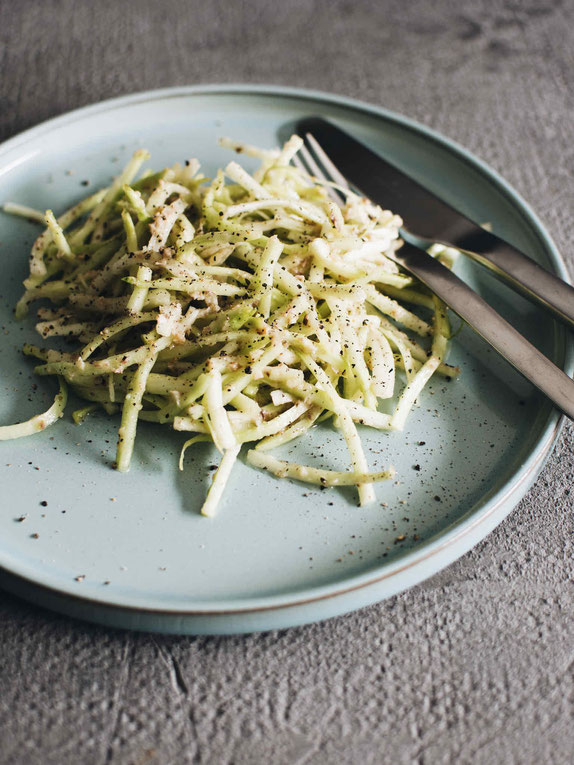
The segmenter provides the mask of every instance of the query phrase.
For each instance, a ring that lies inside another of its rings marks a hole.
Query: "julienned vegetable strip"
[[[214,475],[204,503],[201,510],[202,515],[209,517],[215,515],[220,500],[234,464],[240,449],[240,445],[236,445],[225,450],[220,464]]]
[[[446,319],[446,305],[435,296],[434,299],[435,311],[432,350],[430,357],[414,376],[401,394],[392,419],[392,427],[397,430],[403,430],[409,411],[415,403],[418,396],[441,362],[446,351],[448,326]]]
[[[325,371],[309,357],[301,354],[303,362],[315,377],[318,387],[326,393],[330,404],[329,408],[336,414],[349,451],[354,472],[364,474],[368,473],[368,466],[356,428],[348,411]],[[374,490],[371,483],[362,483],[358,484],[359,501],[360,505],[370,504],[375,498]]]
[[[54,423],[63,416],[64,411],[67,401],[67,387],[62,377],[59,377],[60,388],[59,392],[55,397],[54,402],[50,408],[45,412],[35,416],[24,422],[12,425],[0,426],[0,440],[9,440],[23,437],[37,433],[42,431]]]
[[[206,392],[203,399],[207,422],[210,431],[214,442],[219,451],[223,452],[236,446],[236,439],[231,428],[229,421],[228,416],[223,404],[222,387],[222,380],[221,373],[216,369],[212,369],[208,375],[209,380]]]
[[[124,400],[121,423],[118,433],[118,441],[116,467],[121,473],[129,470],[137,426],[137,419],[142,406],[142,399],[145,392],[147,379],[156,362],[158,353],[169,344],[169,338],[159,338],[150,344],[142,361],[133,376],[126,392]]]
[[[433,372],[453,377],[459,371],[444,362],[450,333],[444,305],[387,257],[399,246],[400,218],[345,189],[346,203],[339,208],[326,193],[331,184],[315,181],[289,164],[302,143],[295,136],[280,150],[262,150],[225,139],[222,144],[260,159],[261,167],[252,175],[234,161],[210,181],[201,174],[197,160],[134,179],[149,154],[139,149],[112,186],[95,193],[58,217],[16,204],[5,205],[4,210],[47,225],[33,245],[25,292],[16,309],[17,317],[24,316],[32,303],[41,298],[52,304],[39,310],[37,328],[43,337],[77,337],[81,343],[71,352],[26,345],[25,353],[39,358],[38,375],[58,375],[62,388],[50,410],[22,424],[0,428],[0,439],[14,438],[41,430],[62,415],[66,397],[64,380],[89,404],[73,413],[78,424],[92,411],[121,412],[116,464],[121,472],[129,469],[139,420],[169,424],[176,430],[199,433],[184,443],[179,463],[182,468],[185,450],[200,441],[211,441],[223,455],[201,513],[214,515],[243,442],[256,442],[246,461],[276,475],[325,486],[356,485],[361,505],[375,500],[374,483],[394,476],[392,468],[370,472],[356,425],[399,431]],[[317,423],[329,418],[347,442],[352,471],[324,470],[276,459],[267,452],[302,436]],[[379,400],[393,398],[398,383],[404,384],[392,415],[378,411]],[[444,251],[435,247],[434,254],[443,258]],[[418,307],[416,314],[402,303]]]
[[[257,450],[249,450],[246,456],[247,462],[254,466],[268,471],[280,478],[288,477],[297,480],[326,487],[339,486],[360,485],[393,478],[395,474],[394,468],[390,467],[388,470],[375,473],[367,473],[324,470],[282,460]]]

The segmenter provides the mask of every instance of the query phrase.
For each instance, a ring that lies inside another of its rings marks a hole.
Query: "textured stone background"
[[[247,763],[571,763],[574,746],[574,658],[572,505],[574,428],[567,425],[556,451],[533,489],[505,523],[470,554],[433,579],[390,601],[326,623],[282,632],[234,638],[171,638],[114,632],[58,617],[0,592],[0,763],[8,765]],[[0,138],[6,138],[42,120],[87,103],[133,91],[177,84],[226,81],[269,82],[324,89],[365,99],[409,115],[459,141],[499,170],[534,205],[573,267],[574,176],[573,79],[574,63],[574,3],[553,0],[316,1],[155,2],[0,0]]]

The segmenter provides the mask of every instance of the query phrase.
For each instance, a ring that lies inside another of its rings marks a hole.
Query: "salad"
[[[187,449],[201,441],[212,441],[222,456],[201,510],[204,515],[214,515],[242,446],[247,443],[246,462],[276,475],[325,486],[356,485],[361,506],[375,500],[374,483],[393,477],[394,469],[370,473],[357,425],[383,430],[402,430],[415,402],[434,373],[454,378],[459,371],[445,362],[450,331],[445,305],[387,257],[400,246],[401,218],[344,188],[343,206],[329,198],[329,183],[311,176],[291,163],[302,142],[295,135],[279,150],[265,150],[224,139],[223,146],[260,159],[260,168],[251,175],[234,160],[210,179],[203,175],[196,159],[161,171],[141,170],[150,154],[138,149],[117,180],[58,216],[7,203],[5,211],[37,220],[44,228],[31,249],[29,274],[15,312],[19,320],[27,315],[32,304],[41,300],[36,328],[43,339],[67,338],[66,350],[38,345],[24,345],[24,353],[39,360],[37,375],[58,377],[60,390],[51,409],[25,422],[0,428],[0,439],[16,438],[43,430],[63,416],[68,388],[87,403],[72,414],[78,424],[96,410],[121,417],[115,466],[121,471],[129,470],[139,420],[154,422],[190,434],[181,449],[180,468]],[[325,470],[275,458],[270,451],[303,435],[325,419],[341,432],[349,451],[350,471]],[[392,414],[379,411],[381,400],[393,399]],[[438,247],[433,254],[448,262],[452,253]]]

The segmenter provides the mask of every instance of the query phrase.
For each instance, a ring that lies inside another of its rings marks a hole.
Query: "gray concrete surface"
[[[567,426],[554,454],[533,489],[515,511],[482,545],[433,579],[390,601],[326,623],[272,634],[216,639],[171,638],[114,632],[59,617],[0,592],[0,762],[4,765],[247,763],[563,763],[572,762],[574,685],[573,556],[572,520],[574,427]],[[574,3],[545,0],[487,0],[279,2],[152,2],[3,0],[0,4],[0,139],[77,106],[128,92],[177,84],[226,81],[269,82],[319,88],[365,99],[409,115],[459,141],[500,171],[534,205],[573,267],[574,178]]]

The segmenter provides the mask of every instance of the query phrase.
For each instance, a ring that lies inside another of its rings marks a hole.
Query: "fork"
[[[454,273],[424,250],[410,243],[404,243],[399,250],[386,255],[423,283],[526,378],[548,397],[564,414],[574,421],[574,381],[536,348],[484,300]],[[311,133],[304,135],[304,143],[292,162],[307,175],[320,181],[333,182],[342,188],[351,191],[351,187]],[[345,193],[328,186],[328,192],[332,200],[341,206],[345,200]]]

